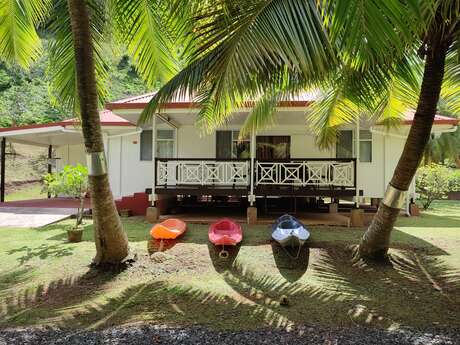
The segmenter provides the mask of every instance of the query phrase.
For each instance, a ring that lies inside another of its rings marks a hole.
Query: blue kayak
[[[304,225],[296,218],[290,215],[286,214],[277,219],[272,226],[272,238],[279,243],[282,247],[293,247],[302,246],[309,237],[310,233]]]

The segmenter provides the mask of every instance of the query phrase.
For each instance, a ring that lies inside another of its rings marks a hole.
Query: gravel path
[[[50,329],[16,329],[0,330],[0,345],[11,345],[15,344],[28,345],[50,344],[81,345],[95,345],[110,344],[114,345],[179,344],[183,345],[194,344],[204,345],[209,344],[243,345],[268,344],[309,344],[334,345],[351,344],[355,345],[390,344],[430,345],[447,344],[460,344],[460,330],[451,331],[447,333],[419,333],[407,331],[388,332],[381,330],[361,328],[345,329],[324,329],[308,327],[301,327],[289,332],[280,330],[268,329],[235,332],[213,331],[202,327],[180,328],[172,328],[149,325],[137,326],[116,327],[100,331],[77,331]]]

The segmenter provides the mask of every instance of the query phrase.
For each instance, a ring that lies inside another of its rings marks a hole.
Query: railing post
[[[249,198],[250,206],[253,206],[255,201],[254,188],[254,174],[256,170],[255,164],[256,146],[256,133],[254,129],[253,128],[251,132],[250,151],[250,161],[251,159],[250,166],[250,193]]]
[[[152,174],[153,172],[152,184],[151,205],[155,207],[156,199],[155,189],[156,187],[156,173],[157,169],[156,152],[156,114],[154,114],[152,118],[152,163],[153,167]]]
[[[355,200],[356,208],[359,208],[360,204],[359,186],[358,183],[359,173],[358,168],[359,170],[360,150],[360,119],[358,115],[356,122],[356,139],[355,148],[356,146],[355,152],[356,156],[355,167],[355,187],[356,193]]]

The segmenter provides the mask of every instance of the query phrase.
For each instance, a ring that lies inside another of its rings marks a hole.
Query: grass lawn
[[[122,273],[95,273],[87,267],[94,253],[91,223],[86,226],[83,243],[67,244],[65,230],[72,221],[67,221],[40,229],[0,229],[0,327],[45,324],[73,328],[101,328],[113,325],[145,321],[170,325],[202,325],[230,329],[241,329],[269,326],[288,328],[300,324],[319,324],[325,326],[353,326],[360,325],[393,329],[401,327],[426,328],[460,327],[460,202],[435,202],[433,209],[418,218],[400,218],[393,236],[392,267],[371,266],[360,263],[352,264],[350,246],[357,243],[364,230],[333,227],[313,227],[310,244],[296,261],[290,260],[283,250],[271,243],[268,226],[246,227],[243,244],[232,252],[228,260],[219,259],[215,248],[208,244],[206,225],[193,225],[179,242],[165,244],[166,251],[148,256],[159,245],[148,241],[149,225],[140,218],[126,218],[124,223],[133,251],[138,252],[138,261]],[[279,300],[284,294],[291,305],[280,307]]]
[[[26,200],[35,199],[46,198],[47,194],[43,192],[43,186],[39,183],[34,183],[15,188],[17,189],[10,193],[5,196],[5,201],[11,201]]]

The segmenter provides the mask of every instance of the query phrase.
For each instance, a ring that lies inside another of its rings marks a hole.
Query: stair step
[[[130,196],[123,196],[122,198],[115,201],[118,210],[124,209],[125,210],[130,210],[133,215],[145,216],[146,210],[150,205],[149,198],[147,194],[143,192],[137,192]]]

